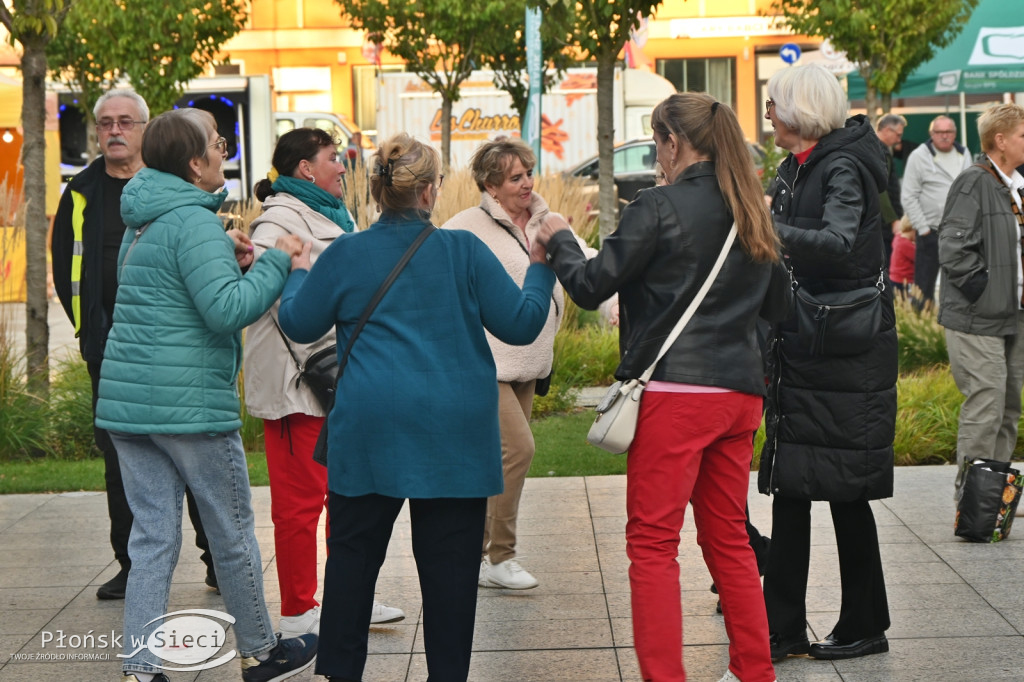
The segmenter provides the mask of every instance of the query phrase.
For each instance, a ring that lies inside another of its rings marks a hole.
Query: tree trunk
[[[866,87],[865,102],[867,111],[867,115],[873,127],[878,117],[878,107],[877,92],[876,88],[865,81]]]
[[[22,161],[24,168],[24,184],[26,239],[26,272],[27,290],[26,313],[26,356],[29,390],[37,395],[45,397],[49,389],[48,352],[49,341],[47,281],[47,241],[49,222],[46,215],[45,138],[45,82],[47,70],[44,40],[22,41],[24,50],[21,62],[23,82],[22,120],[23,132]]]
[[[881,93],[881,109],[883,115],[887,114],[891,112],[892,104],[892,92]]]
[[[617,200],[615,192],[613,158],[614,134],[614,70],[616,53],[600,54],[597,59],[597,103],[598,113],[597,130],[599,169],[599,234],[602,240],[616,229],[616,218]]]
[[[450,166],[451,124],[453,101],[448,93],[442,91],[441,132],[441,149],[442,173],[447,173]]]

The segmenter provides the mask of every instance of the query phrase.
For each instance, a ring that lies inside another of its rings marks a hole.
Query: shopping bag
[[[1024,480],[1018,470],[1011,467],[1010,463],[979,459],[964,463],[966,468],[961,499],[958,504],[954,526],[955,535],[974,542],[997,542],[1009,537],[1011,527],[1024,485]]]

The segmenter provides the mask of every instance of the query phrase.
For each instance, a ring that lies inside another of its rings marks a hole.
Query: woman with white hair
[[[774,496],[772,540],[764,583],[773,661],[804,653],[820,659],[844,659],[889,651],[885,633],[890,623],[876,528],[869,501],[893,495],[893,446],[896,410],[897,344],[891,289],[882,275],[883,247],[879,194],[887,183],[883,149],[866,116],[847,117],[846,97],[834,76],[818,65],[782,69],[769,80],[765,118],[771,121],[777,145],[789,151],[769,192],[774,220],[797,291],[819,296],[874,287],[882,288],[880,326],[859,348],[836,351],[799,332],[794,317],[773,326],[769,342],[770,387],[766,413],[766,442],[760,459],[759,490]],[[810,551],[810,512],[813,499],[830,502],[840,567],[842,599],[838,621],[824,641],[809,643],[806,632],[806,592]]]

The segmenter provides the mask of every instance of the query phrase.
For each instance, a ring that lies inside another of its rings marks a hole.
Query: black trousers
[[[914,283],[921,291],[921,301],[917,304],[921,306],[925,302],[934,300],[935,287],[939,271],[938,238],[938,233],[934,229],[927,235],[918,235],[915,244]]]
[[[883,633],[890,625],[886,592],[875,523],[868,501],[830,502],[836,538],[841,580],[841,603],[839,619],[831,632],[841,642],[850,642]],[[773,502],[773,518],[772,537],[768,563],[764,576],[764,592],[770,632],[788,640],[806,632],[806,594],[810,554],[811,502],[775,496]]]
[[[422,594],[424,639],[429,682],[463,682],[468,678],[473,638],[482,539],[486,510],[486,498],[409,499],[413,550]],[[330,521],[316,674],[351,680],[361,680],[367,656],[368,631],[379,570],[384,561],[393,525],[405,500],[373,494],[348,498],[330,491],[327,503]]]
[[[95,420],[93,427],[95,443],[103,454],[105,466],[104,478],[107,495],[108,513],[110,520],[110,541],[116,559],[123,568],[130,568],[131,563],[128,552],[128,542],[134,517],[126,499],[117,452],[107,430],[95,426]],[[201,558],[208,568],[208,574],[213,572],[212,556],[210,552],[209,545],[191,490],[186,487],[186,497],[188,512],[196,533],[196,546],[202,551]],[[92,407],[94,421],[97,402],[101,363],[87,362],[87,368],[90,376],[92,389]]]

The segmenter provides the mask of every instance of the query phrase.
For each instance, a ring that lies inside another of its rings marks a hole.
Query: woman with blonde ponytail
[[[615,374],[619,380],[639,378],[655,359],[663,341],[706,280],[735,221],[737,235],[722,268],[694,316],[658,364],[642,396],[636,435],[627,457],[627,538],[635,647],[643,680],[684,681],[678,542],[688,502],[692,504],[698,542],[718,591],[730,644],[730,662],[723,681],[772,682],[775,678],[770,658],[768,627],[755,556],[748,542],[745,515],[753,434],[760,422],[765,380],[756,329],[758,317],[777,321],[789,313],[790,295],[787,274],[780,261],[779,245],[747,147],[733,111],[705,93],[674,94],[654,108],[652,122],[658,158],[668,183],[642,192],[623,211],[618,230],[605,239],[597,256],[587,261],[564,221],[548,219],[539,237],[561,284],[577,304],[590,310],[615,292],[619,293],[621,362]]]
[[[337,402],[328,416],[328,502],[330,529],[320,629],[321,641],[316,672],[336,682],[363,679],[376,582],[397,515],[408,498],[414,552],[422,592],[424,640],[429,678],[454,682],[467,679],[472,648],[477,589],[487,498],[501,492],[503,477],[499,430],[497,375],[485,331],[508,344],[525,345],[534,341],[547,320],[554,280],[541,248],[535,249],[521,289],[482,241],[467,231],[434,229],[429,220],[442,182],[437,151],[402,133],[383,142],[371,162],[371,196],[382,211],[378,221],[364,231],[340,235],[323,251],[310,271],[299,271],[286,283],[279,314],[281,327],[295,342],[309,343],[335,328],[340,349],[344,349],[375,292],[418,237],[427,235],[370,316],[356,340],[337,386]]]

